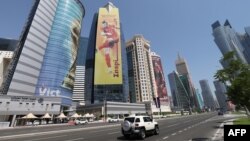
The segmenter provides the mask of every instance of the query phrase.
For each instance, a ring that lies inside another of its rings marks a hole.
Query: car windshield
[[[129,117],[127,118],[124,119],[130,122],[133,123],[134,123],[135,118],[133,117]]]

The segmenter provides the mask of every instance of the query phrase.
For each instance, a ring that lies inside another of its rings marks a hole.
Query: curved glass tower
[[[8,74],[5,79],[6,79],[2,93],[4,94],[16,96],[28,96],[51,97],[58,97],[62,98],[62,105],[67,106],[71,106],[72,96],[72,92],[74,81],[76,65],[76,61],[82,21],[85,12],[83,6],[79,0],[36,0],[32,8],[26,24],[20,38],[18,46],[14,54],[14,58],[11,64]]]

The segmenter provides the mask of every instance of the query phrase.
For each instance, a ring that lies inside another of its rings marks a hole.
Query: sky
[[[219,61],[222,55],[213,40],[211,24],[218,20],[223,24],[227,18],[229,20],[232,26],[237,32],[244,33],[244,27],[250,26],[249,10],[250,0],[165,0],[110,0],[120,11],[120,19],[122,23],[124,35],[126,40],[130,39],[136,34],[142,34],[144,38],[150,41],[151,46],[151,50],[155,52],[161,56],[164,71],[169,93],[169,84],[167,75],[171,72],[175,70],[175,62],[178,52],[187,61],[193,82],[196,88],[200,89],[199,80],[204,79],[209,80],[210,87],[214,92],[213,76],[217,70],[221,68]],[[0,0],[0,37],[18,39],[26,20],[32,5],[32,0]],[[81,0],[85,8],[86,13],[83,21],[81,35],[87,37],[88,37],[94,13],[98,11],[98,8],[104,6],[109,0]]]

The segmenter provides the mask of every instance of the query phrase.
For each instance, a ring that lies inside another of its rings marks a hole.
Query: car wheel
[[[157,135],[158,135],[160,131],[158,126],[155,126],[155,130],[154,134]]]
[[[141,129],[139,135],[139,136],[143,141],[145,139],[146,135],[145,130],[143,129]]]

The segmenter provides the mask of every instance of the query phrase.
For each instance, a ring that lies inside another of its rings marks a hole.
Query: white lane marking
[[[24,134],[14,135],[0,136],[0,140],[7,139],[11,139],[23,137],[28,137],[40,135],[47,135],[59,133],[62,134],[60,133],[65,133],[77,131],[81,131],[93,129],[98,129],[112,127],[120,126],[120,124],[115,124],[117,125],[103,126],[98,126],[85,128],[69,129],[62,130],[50,131],[42,132],[32,133],[28,133]]]
[[[183,132],[184,131],[180,130],[179,133]]]
[[[167,136],[162,139],[164,140],[168,138],[169,137]]]
[[[179,123],[178,123],[171,125],[167,126],[167,127],[171,127],[177,125],[179,125]]]
[[[99,130],[90,132],[91,133],[101,132],[105,131],[114,130],[116,129],[107,129],[103,130]]]
[[[188,129],[186,128],[183,130],[186,131]]]
[[[27,141],[33,141],[42,140],[47,139],[45,140],[49,139],[61,137],[68,136],[66,135],[63,135],[59,136],[47,137],[35,139],[29,140]]]
[[[174,133],[170,135],[172,135],[173,136],[177,134],[175,133]]]
[[[216,140],[214,139],[218,136],[214,136],[216,135],[222,130],[221,127],[223,127],[224,123],[221,123],[219,127],[219,130],[218,128],[215,134],[212,139],[212,140]]]
[[[116,132],[112,132],[107,134],[113,134],[120,133],[120,131]]]
[[[77,139],[64,140],[67,141],[75,141],[80,140],[84,140],[84,138],[76,138]]]

